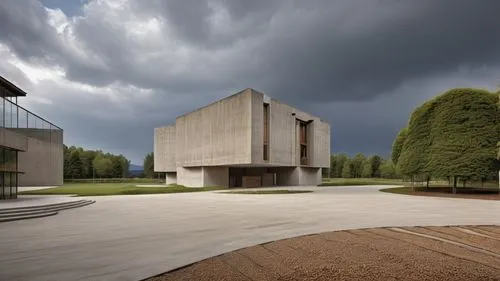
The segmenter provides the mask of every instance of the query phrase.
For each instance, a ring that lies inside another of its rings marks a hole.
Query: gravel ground
[[[148,281],[234,280],[257,281],[276,280],[280,281],[317,280],[448,280],[460,281],[489,280],[500,281],[500,226],[460,226],[456,227],[430,227],[380,228],[331,232],[282,240],[243,249],[217,256],[165,274],[148,279]]]

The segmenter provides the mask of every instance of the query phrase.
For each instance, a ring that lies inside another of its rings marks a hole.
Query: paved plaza
[[[0,280],[138,280],[209,257],[252,245],[302,235],[337,230],[389,226],[500,225],[500,202],[496,201],[409,196],[378,192],[379,186],[346,187],[309,187],[316,192],[302,194],[268,195],[219,194],[215,192],[126,196],[91,197],[98,202],[83,208],[67,210],[53,217],[2,223],[0,227]]]

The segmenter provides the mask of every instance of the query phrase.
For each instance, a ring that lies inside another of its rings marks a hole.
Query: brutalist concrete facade
[[[192,187],[214,186],[243,187],[305,185],[316,185],[321,183],[321,168],[330,168],[330,125],[319,118],[280,102],[252,89],[247,89],[238,93],[184,115],[177,117],[175,124],[155,129],[154,140],[155,172],[166,172],[166,181]]]

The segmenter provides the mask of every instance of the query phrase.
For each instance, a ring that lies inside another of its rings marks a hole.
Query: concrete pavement
[[[0,280],[138,280],[209,257],[244,247],[275,240],[301,235],[336,230],[385,226],[446,225],[500,225],[500,201],[438,198],[398,195],[379,192],[377,186],[350,187],[310,187],[317,192],[301,194],[263,195],[219,194],[215,192],[151,195],[91,197],[98,202],[84,208],[65,211],[57,216],[26,221],[0,223]]]

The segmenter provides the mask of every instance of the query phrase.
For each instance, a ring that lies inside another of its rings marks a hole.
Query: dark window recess
[[[269,104],[264,104],[263,107],[263,123],[264,128],[263,137],[263,160],[268,162],[269,158],[269,118],[270,120],[269,111]]]
[[[308,149],[308,142],[307,127],[307,123],[301,121],[300,123],[299,121],[299,130],[300,150],[300,164],[303,165],[307,165],[308,163],[308,157],[307,153]]]

